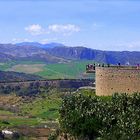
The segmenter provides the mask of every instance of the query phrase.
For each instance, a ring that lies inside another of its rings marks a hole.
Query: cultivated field
[[[96,76],[93,74],[87,74],[86,71],[86,65],[89,64],[94,63],[93,61],[89,60],[85,61],[86,60],[82,61],[74,61],[66,63],[61,63],[49,64],[44,63],[46,62],[41,62],[23,61],[16,61],[4,63],[1,65],[0,66],[0,70],[11,71],[22,72],[31,74],[35,74],[43,77],[49,79],[72,79],[76,78],[77,79],[94,78]]]
[[[43,71],[43,66],[44,68],[45,64],[19,64],[15,65],[8,69],[8,71],[22,72],[32,74]]]

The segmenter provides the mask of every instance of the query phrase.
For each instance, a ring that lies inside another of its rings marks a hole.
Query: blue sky
[[[44,43],[56,42],[63,43],[69,46],[83,46],[92,48],[96,49],[107,50],[115,50],[119,51],[124,50],[136,51],[140,51],[140,0],[0,0],[0,43],[12,43],[28,41],[32,42],[33,41]]]

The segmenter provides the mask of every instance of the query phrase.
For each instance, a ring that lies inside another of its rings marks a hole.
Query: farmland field
[[[83,61],[72,61],[68,63],[62,63],[48,64],[44,62],[26,61],[16,61],[4,63],[3,62],[0,66],[0,70],[10,71],[21,72],[38,75],[48,79],[72,79],[74,78],[79,79],[94,78],[94,74],[87,74],[85,68],[87,64],[93,64],[94,62],[90,60],[85,60]]]
[[[8,71],[22,72],[31,74],[35,74],[34,73],[42,71],[42,70],[45,65],[46,64],[19,64],[15,65],[8,69]]]

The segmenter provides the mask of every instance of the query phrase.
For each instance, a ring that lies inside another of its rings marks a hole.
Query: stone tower
[[[126,93],[131,94],[135,92],[140,92],[140,69],[137,69],[136,67],[120,66],[122,67],[116,66],[112,66],[114,67],[96,67],[96,95],[100,95],[98,96],[105,95],[103,96],[112,95],[114,93]]]

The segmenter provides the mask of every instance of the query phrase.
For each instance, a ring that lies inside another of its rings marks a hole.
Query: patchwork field
[[[90,60],[86,60],[88,61],[74,61],[67,63],[61,63],[51,64],[47,64],[43,62],[38,62],[26,61],[22,61],[14,62],[16,61],[6,63],[2,63],[0,66],[0,70],[11,71],[22,72],[31,74],[35,74],[43,77],[49,79],[71,79],[75,78],[80,79],[90,78],[94,78],[94,74],[87,74],[85,69],[87,64],[93,64],[94,62]]]
[[[42,71],[44,66],[46,65],[44,64],[19,64],[15,65],[8,69],[8,71],[22,72],[32,74]]]

